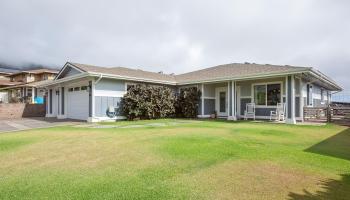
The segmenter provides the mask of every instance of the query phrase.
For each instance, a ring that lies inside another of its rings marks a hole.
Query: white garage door
[[[89,93],[85,90],[81,90],[80,91],[81,87],[77,87],[70,89],[67,93],[67,117],[71,119],[87,120],[89,116]]]

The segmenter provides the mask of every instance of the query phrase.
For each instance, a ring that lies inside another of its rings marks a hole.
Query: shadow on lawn
[[[350,175],[348,174],[343,174],[345,175],[340,175],[342,176],[341,180],[337,180],[331,179],[324,181],[321,183],[322,187],[322,191],[318,191],[314,193],[310,193],[309,191],[305,190],[303,190],[303,194],[291,193],[289,193],[289,199],[294,200],[321,200],[342,199],[347,200],[345,199],[350,199]]]
[[[330,156],[347,160],[350,160],[350,128],[347,129],[333,136],[326,139],[319,143],[312,146],[305,150],[305,152],[307,152]]]

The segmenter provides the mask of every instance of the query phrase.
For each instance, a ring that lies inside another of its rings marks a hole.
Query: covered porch
[[[255,118],[260,119],[269,120],[270,118],[271,111],[276,111],[277,105],[279,103],[284,103],[285,107],[285,123],[294,124],[298,121],[303,121],[303,117],[304,97],[303,93],[304,87],[302,76],[292,75],[289,76],[285,76],[244,80],[236,80],[216,82],[201,83],[197,87],[201,90],[202,94],[199,105],[199,113],[198,117],[203,118],[209,118],[215,116],[218,118],[224,118],[230,120],[235,120],[244,119],[244,111],[245,113],[247,103],[255,103]]]

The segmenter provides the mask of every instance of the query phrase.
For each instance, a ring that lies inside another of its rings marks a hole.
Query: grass
[[[61,127],[0,134],[0,199],[350,199],[350,130],[345,127],[330,125],[322,127],[285,125],[281,124],[215,121],[165,120],[105,123],[124,128],[113,128],[99,129],[71,127]],[[153,124],[162,124],[165,126],[150,126]],[[136,124],[140,127],[127,127]]]

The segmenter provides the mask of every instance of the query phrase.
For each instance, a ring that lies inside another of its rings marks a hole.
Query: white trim
[[[205,112],[204,111],[205,107],[204,109],[205,105],[204,107],[204,98],[201,98],[201,103],[202,101],[201,106],[201,115],[203,116]],[[204,97],[204,84],[201,84],[201,92],[202,94],[200,95]]]
[[[236,106],[237,104],[237,109],[236,116],[239,116],[241,113],[241,99],[240,94],[241,90],[241,86],[237,86],[236,89],[237,93],[236,91],[237,95],[237,102]]]
[[[215,97],[202,97],[205,99],[215,99]]]
[[[102,75],[105,78],[115,79],[124,80],[128,80],[141,82],[154,83],[162,84],[177,85],[177,82],[169,81],[164,81],[152,79],[145,78],[141,78],[128,76],[123,76],[110,74],[100,73],[87,73],[91,76],[98,76]]]
[[[57,119],[66,119],[68,117],[65,115],[57,115]]]
[[[94,79],[92,79],[91,82],[91,96],[92,100],[91,98],[92,108],[91,113],[92,119],[95,115],[95,96],[96,88],[95,90],[96,83]]]
[[[299,80],[299,91],[300,95],[299,100],[299,118],[301,118],[301,121],[304,121],[304,109],[303,111],[304,106],[304,102],[303,91],[302,92],[303,86],[303,82],[301,78]],[[298,121],[298,118],[297,119]]]
[[[227,98],[228,96],[227,100],[228,98],[227,102],[228,100],[227,105],[227,111],[228,119],[229,119],[231,115],[230,114],[230,110],[231,106],[230,103],[230,99],[231,97],[232,99],[232,94],[230,98],[230,83],[230,82],[231,81],[227,82]],[[232,93],[232,90],[231,91]]]
[[[180,82],[177,84],[180,85],[195,84],[202,83],[221,82],[229,81],[231,80],[240,81],[252,79],[263,79],[271,77],[279,77],[293,74],[297,74],[310,72],[310,70],[297,70],[299,71],[291,72],[279,73],[273,74],[269,73],[257,75],[252,76],[238,77],[229,77],[210,79],[200,81],[196,81]]]
[[[250,96],[240,96],[241,99],[245,98],[243,99],[250,99],[254,97]],[[238,87],[240,87],[239,85]]]
[[[99,78],[95,81],[94,80],[95,84],[98,84],[103,77],[102,73]]]
[[[289,115],[288,114],[289,110],[288,109],[288,76],[284,77],[286,78],[285,83],[285,97],[286,111],[286,117],[287,119]]]
[[[229,120],[233,120],[235,121],[237,120],[236,113],[236,83],[237,82],[233,81],[231,83],[232,87],[231,85],[231,96],[232,100],[231,105],[232,109],[232,113],[231,117],[228,117]]]
[[[35,87],[33,87],[31,88],[32,92],[32,97],[31,98],[33,104],[35,101],[35,99],[34,99],[37,94],[35,92]]]
[[[101,96],[116,97],[122,97],[127,93],[124,91],[119,91],[103,90],[96,90],[95,88],[94,96]]]
[[[228,112],[228,107],[227,105],[229,104],[228,99],[229,98],[228,89],[225,87],[216,87],[215,90],[216,97],[215,108],[217,112],[218,117],[222,117],[226,116],[227,117],[229,113]],[[226,92],[225,99],[225,112],[220,112],[220,95],[219,97],[220,92]]]
[[[210,115],[197,115],[198,118],[210,118],[212,116]]]
[[[82,73],[83,73],[85,72],[75,66],[71,64],[68,62],[67,62],[59,72],[56,76],[54,80],[58,80],[58,78],[67,67],[69,67],[73,68],[78,71]]]

